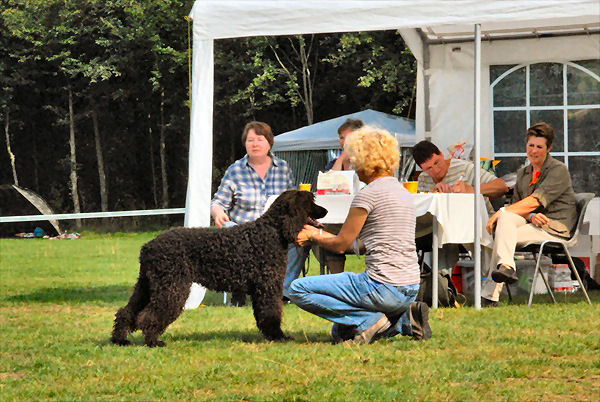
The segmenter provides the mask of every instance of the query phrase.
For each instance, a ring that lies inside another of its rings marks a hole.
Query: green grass
[[[54,399],[59,400],[316,400],[598,400],[600,393],[600,291],[590,292],[594,306],[583,303],[581,294],[561,296],[557,305],[548,304],[545,296],[538,296],[531,308],[527,308],[524,298],[517,304],[476,311],[470,308],[437,310],[429,315],[434,335],[428,342],[415,342],[401,336],[362,347],[330,344],[330,324],[289,304],[284,307],[284,331],[293,337],[291,342],[275,343],[265,341],[256,330],[251,308],[230,308],[222,305],[222,294],[209,293],[202,308],[186,312],[164,333],[165,348],[150,349],[141,346],[141,333],[133,334],[133,347],[117,347],[108,343],[115,311],[128,300],[138,269],[137,256],[141,244],[153,237],[154,233],[103,235],[84,233],[80,240],[0,240],[0,326],[2,333],[0,348],[0,394],[2,400]],[[362,262],[350,256],[347,266],[353,271],[360,271]],[[312,258],[310,274],[318,273],[316,261]]]

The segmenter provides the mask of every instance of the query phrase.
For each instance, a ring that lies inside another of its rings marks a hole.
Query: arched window
[[[600,59],[559,63],[540,63],[521,65],[498,65],[490,66],[490,77],[491,85],[493,149],[494,158],[502,161],[498,167],[499,176],[516,170],[526,161],[525,146],[525,135],[527,127],[539,121],[545,121],[554,127],[555,138],[551,153],[555,158],[564,162],[569,167],[575,192],[593,192],[600,196]]]

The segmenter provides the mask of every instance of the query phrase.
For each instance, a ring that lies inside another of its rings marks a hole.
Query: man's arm
[[[504,181],[496,177],[491,173],[481,168],[480,173],[480,190],[481,194],[487,197],[492,198],[500,197],[501,196],[508,192],[508,188],[504,182]],[[474,193],[474,187],[459,180],[453,185],[453,192],[464,193]],[[466,166],[464,176],[469,183],[473,181],[475,167],[473,163],[470,163]]]
[[[508,188],[502,179],[497,178],[489,182],[480,185],[480,191],[482,195],[492,198],[495,198],[505,194],[508,190]],[[459,193],[474,193],[474,188],[463,181],[459,180],[454,184],[452,192]]]
[[[344,150],[341,154],[337,159],[333,165],[330,170],[339,171],[343,170],[343,164],[347,159],[347,155]]]
[[[499,178],[497,178],[489,182],[480,185],[480,190],[482,195],[492,198],[500,197],[508,192],[508,188],[504,181]]]

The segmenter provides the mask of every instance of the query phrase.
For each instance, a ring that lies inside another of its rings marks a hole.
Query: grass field
[[[132,337],[135,347],[116,347],[108,342],[115,311],[127,301],[138,272],[137,256],[141,244],[153,237],[154,233],[101,235],[85,232],[80,240],[0,240],[0,327],[3,333],[0,348],[0,400],[319,400],[600,400],[600,291],[590,292],[594,306],[585,304],[581,294],[559,295],[557,305],[548,304],[546,296],[538,296],[530,309],[525,302],[477,311],[470,308],[436,310],[430,316],[434,337],[423,343],[399,337],[364,346],[331,345],[330,324],[291,305],[284,307],[284,331],[294,339],[284,343],[267,342],[258,334],[250,307],[234,308],[222,306],[222,294],[209,293],[200,309],[186,312],[162,335],[167,347],[151,349],[141,346],[141,335],[137,333]],[[348,265],[352,271],[360,271],[362,261],[350,256]],[[313,258],[309,275],[319,270]]]

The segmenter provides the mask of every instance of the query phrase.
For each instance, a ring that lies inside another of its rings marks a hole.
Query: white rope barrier
[[[176,214],[185,214],[185,208],[172,208],[170,209],[136,210],[124,211],[102,212],[63,214],[34,215],[16,216],[8,216],[0,217],[0,223],[17,222],[41,221],[48,220],[59,220],[78,219],[99,218],[116,217],[139,216],[159,215]]]

